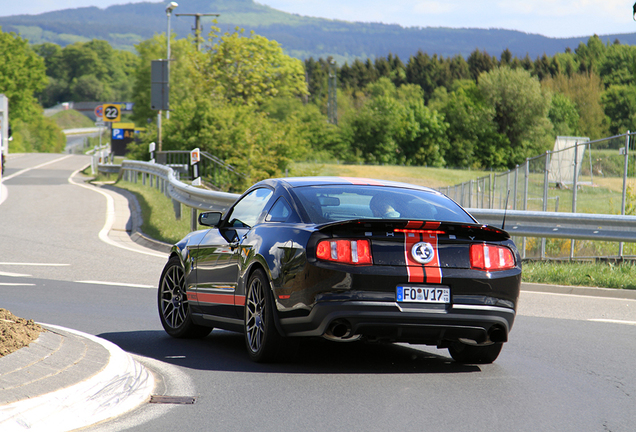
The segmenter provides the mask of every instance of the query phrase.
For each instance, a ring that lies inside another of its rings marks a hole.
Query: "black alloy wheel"
[[[192,320],[185,285],[185,271],[178,257],[174,256],[169,259],[162,273],[159,285],[158,298],[158,303],[159,313],[162,325],[167,333],[171,336],[177,338],[201,338],[206,336],[212,331],[212,327],[205,327],[194,324]]]
[[[269,287],[269,282],[263,271],[259,269],[253,273],[248,282],[248,287],[245,308],[245,341],[250,359],[256,362],[270,362],[278,359],[284,344],[283,338],[278,332],[275,326],[273,315],[273,303]]]
[[[494,343],[489,345],[479,346],[469,345],[459,342],[453,342],[448,348],[449,353],[454,360],[459,363],[470,364],[489,364],[494,362],[499,355],[502,349],[503,343]]]

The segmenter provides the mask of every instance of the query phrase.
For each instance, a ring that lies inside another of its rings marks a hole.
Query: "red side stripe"
[[[198,293],[197,296],[199,302],[204,303],[220,304],[235,305],[234,294],[218,294],[202,293]]]
[[[237,306],[244,306],[245,304],[246,296],[236,295],[234,297],[234,305]]]

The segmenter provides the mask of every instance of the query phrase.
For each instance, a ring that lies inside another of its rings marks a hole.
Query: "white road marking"
[[[51,267],[64,266],[70,266],[70,264],[54,263],[29,263],[9,262],[0,262],[0,265],[11,266],[47,266]]]
[[[5,272],[0,272],[0,276],[15,277],[32,277],[32,275],[15,273]]]
[[[570,293],[554,293],[537,291],[533,291],[521,290],[520,293],[531,294],[545,295],[558,296],[570,297],[574,296],[577,297],[595,299],[614,300],[624,302],[626,301],[631,302],[636,302],[636,299],[629,299],[612,297],[600,296],[596,296],[582,295]]]
[[[169,256],[164,254],[131,248],[114,241],[107,236],[114,223],[115,219],[115,212],[114,199],[107,193],[97,188],[73,181],[73,177],[85,168],[80,168],[71,174],[68,180],[69,183],[97,192],[103,195],[107,199],[106,221],[104,226],[98,235],[99,239],[108,244],[123,249],[134,252],[162,258],[165,259]]]
[[[588,321],[597,322],[610,323],[617,324],[636,325],[636,321],[615,320],[612,319],[588,319]]]
[[[35,284],[27,283],[0,283],[0,286],[35,286]]]
[[[136,284],[122,283],[116,282],[96,281],[92,281],[89,280],[85,281],[76,281],[76,283],[91,284],[103,285],[112,286],[133,287],[134,288],[146,288],[153,289],[157,287],[150,285]]]
[[[25,173],[29,171],[43,167],[68,158],[72,156],[73,155],[68,155],[60,158],[55,159],[30,168],[26,168],[8,176],[3,177],[3,181],[9,180],[15,177]]]

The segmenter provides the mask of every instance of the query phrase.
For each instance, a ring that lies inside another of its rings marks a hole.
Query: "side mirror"
[[[206,212],[199,214],[198,221],[200,225],[211,227],[217,227],[221,220],[222,216],[222,212],[217,212],[211,211],[213,212]]]

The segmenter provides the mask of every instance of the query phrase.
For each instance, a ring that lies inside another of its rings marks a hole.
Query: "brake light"
[[[318,243],[316,250],[316,255],[318,259],[327,261],[358,265],[372,265],[372,260],[371,249],[369,240],[323,240]]]
[[[515,259],[513,253],[508,247],[495,245],[481,244],[472,244],[470,247],[470,256],[471,268],[479,270],[490,271],[496,271],[510,269],[515,267]]]

